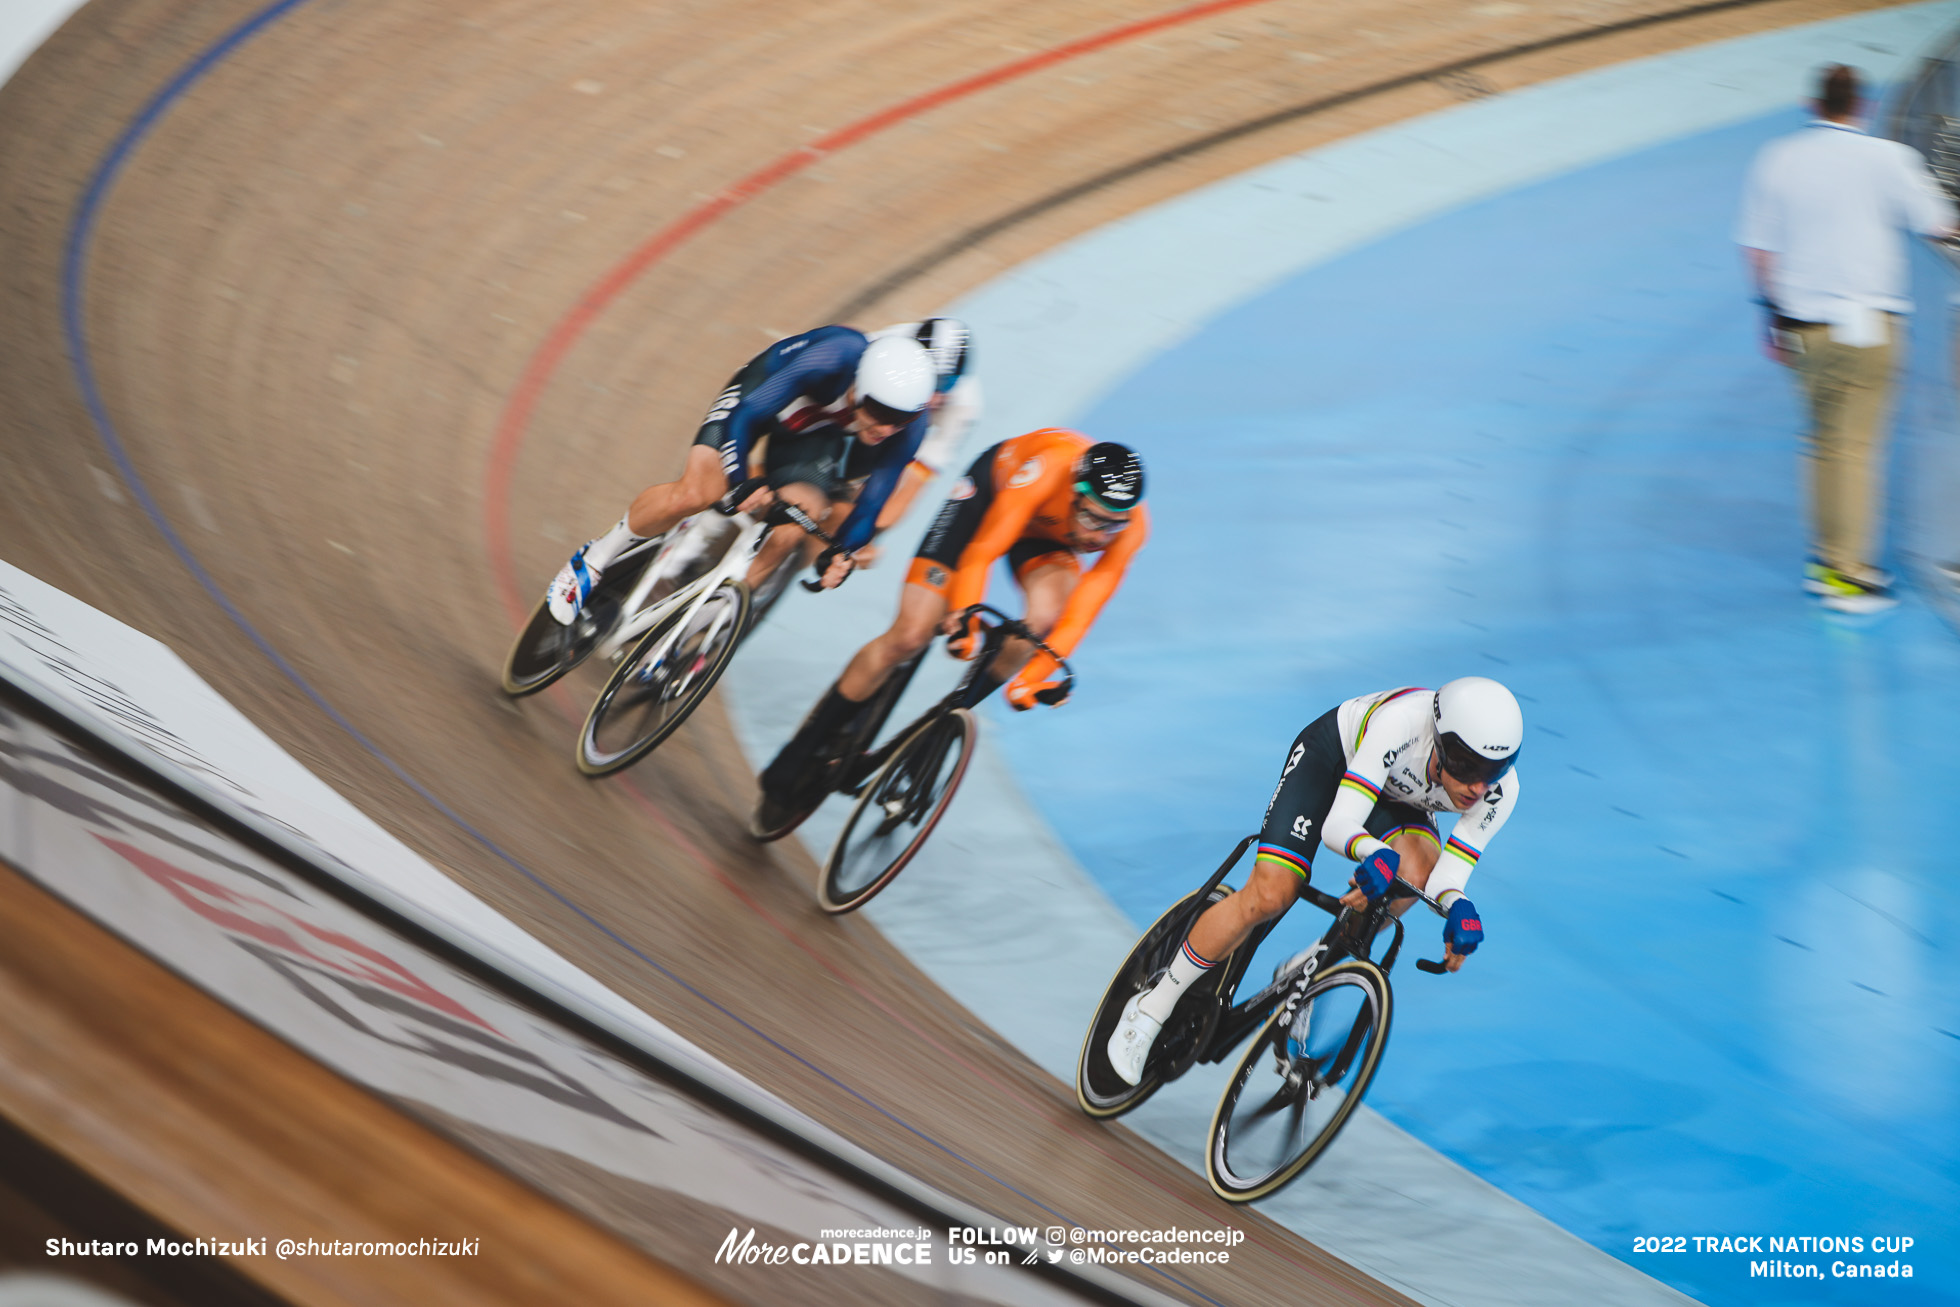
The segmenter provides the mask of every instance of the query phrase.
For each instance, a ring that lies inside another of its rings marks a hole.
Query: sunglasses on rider
[[[1461,784],[1495,784],[1512,769],[1517,757],[1516,752],[1503,759],[1491,759],[1476,751],[1454,733],[1446,733],[1438,739],[1438,762],[1442,769]]]
[[[1086,532],[1099,535],[1119,533],[1131,524],[1131,519],[1108,517],[1094,511],[1078,499],[1074,512],[1075,521]]]
[[[920,415],[915,412],[908,412],[890,407],[874,399],[865,398],[859,400],[856,406],[858,412],[867,420],[875,424],[902,428],[908,425]]]

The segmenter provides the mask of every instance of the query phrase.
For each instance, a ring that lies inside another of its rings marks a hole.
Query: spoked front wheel
[[[918,728],[865,785],[827,860],[819,888],[819,904],[828,914],[851,912],[870,900],[897,876],[924,844],[951,801],[970,761],[978,733],[977,721],[967,709],[955,709]]]
[[[703,603],[684,606],[646,632],[617,665],[594,704],[581,732],[577,754],[579,769],[592,777],[610,774],[638,761],[673,733],[705,698],[726,668],[744,632],[751,598],[744,582],[724,581]]]
[[[1213,1117],[1206,1159],[1207,1175],[1215,1192],[1229,1202],[1244,1203],[1267,1197],[1297,1177],[1331,1144],[1361,1101],[1384,1052],[1391,1018],[1391,995],[1386,977],[1372,962],[1356,959],[1333,966],[1310,981],[1301,1002],[1289,1008],[1283,1004],[1259,1031],[1239,1063]]]

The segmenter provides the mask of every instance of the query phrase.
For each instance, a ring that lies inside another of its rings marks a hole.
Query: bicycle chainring
[[[1176,1009],[1160,1035],[1150,1060],[1152,1069],[1164,1083],[1182,1077],[1196,1062],[1209,1044],[1224,1010],[1223,1002],[1216,993],[1206,991],[1194,994]]]

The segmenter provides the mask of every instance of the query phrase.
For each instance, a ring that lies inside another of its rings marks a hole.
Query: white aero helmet
[[[889,337],[870,341],[860,359],[854,381],[857,403],[880,422],[899,425],[908,423],[926,408],[935,392],[937,378],[930,353],[916,340],[903,337]]]
[[[1439,764],[1459,782],[1495,784],[1512,768],[1521,750],[1523,726],[1521,709],[1512,693],[1499,682],[1481,676],[1453,679],[1434,693],[1433,710]]]

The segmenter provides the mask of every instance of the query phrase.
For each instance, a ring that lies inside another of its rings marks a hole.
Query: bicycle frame
[[[966,672],[948,694],[875,750],[870,747],[923,658],[925,651],[895,668],[875,698],[880,701],[874,711],[867,714],[858,729],[857,758],[842,792],[855,797],[866,780],[876,773],[897,746],[937,718],[958,708],[977,706],[970,694],[975,681],[1011,637],[1021,637],[1055,658],[1065,677],[1064,693],[1073,687],[1074,673],[1069,664],[1017,620],[988,605],[979,604],[962,611],[961,618],[985,613],[1000,620],[988,628],[981,649],[973,658]]]
[[[767,514],[758,518],[738,511],[727,515],[737,524],[738,533],[719,559],[706,573],[676,588],[672,593],[650,605],[646,601],[664,576],[666,562],[685,537],[679,530],[671,534],[647,564],[621,607],[627,615],[594,651],[608,660],[616,660],[638,637],[679,611],[682,619],[674,622],[668,638],[656,652],[655,662],[664,657],[672,643],[688,630],[692,616],[726,580],[745,578],[775,526]],[[793,505],[781,504],[777,506],[789,523],[829,543],[831,539],[814,521]],[[719,616],[706,638],[717,636],[725,616]]]
[[[1316,943],[1299,966],[1284,970],[1252,996],[1228,1006],[1194,1060],[1207,1063],[1220,1062],[1267,1020],[1274,1006],[1295,988],[1304,988],[1321,971],[1346,957],[1371,958],[1375,939],[1384,927],[1393,926],[1394,936],[1376,965],[1386,977],[1397,959],[1405,937],[1402,917],[1389,911],[1395,899],[1417,897],[1440,917],[1448,914],[1435,899],[1406,882],[1397,881],[1395,890],[1366,907],[1356,929],[1359,949],[1329,949],[1324,940]],[[1234,993],[1258,946],[1280,918],[1260,925],[1236,952],[1240,959],[1220,986],[1220,996]],[[1310,885],[1302,886],[1299,897],[1339,919],[1344,909],[1339,899]],[[1200,891],[1201,898],[1217,886],[1258,837],[1246,836]],[[1425,971],[1442,972],[1442,965],[1419,958],[1418,966]]]
[[[622,611],[628,614],[594,651],[609,660],[617,659],[631,643],[677,610],[686,609],[690,617],[724,580],[745,576],[769,531],[767,524],[743,514],[738,514],[739,534],[716,564],[701,576],[683,585],[659,601],[649,605],[647,600],[655,586],[663,579],[663,564],[679,541],[678,534],[663,545],[646,567],[623,603]],[[676,639],[687,626],[686,621],[675,622],[668,641]]]

